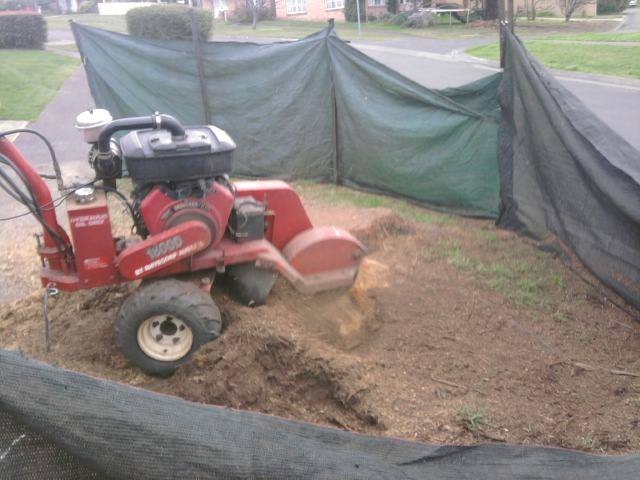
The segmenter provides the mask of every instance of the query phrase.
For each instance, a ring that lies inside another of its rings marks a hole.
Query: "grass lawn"
[[[468,27],[454,20],[449,26],[449,18],[443,16],[437,19],[437,23],[433,28],[419,29],[405,28],[401,26],[378,23],[370,23],[362,24],[360,35],[356,23],[336,22],[336,31],[342,39],[351,41],[364,40],[386,40],[408,36],[430,38],[458,38],[484,36],[497,34],[494,28],[474,27]],[[301,38],[314,33],[326,27],[328,23],[322,22],[279,20],[260,21],[256,30],[252,30],[250,25],[244,25],[214,21],[214,40],[216,35],[238,35],[289,38]]]
[[[75,43],[72,44],[57,44],[50,47],[47,47],[56,50],[61,50],[71,52],[79,52]]]
[[[592,44],[586,45],[578,43],[558,43],[551,41],[534,40],[526,42],[527,49],[540,61],[548,67],[557,69],[635,78],[640,78],[640,45],[619,46],[615,45],[596,45]],[[468,49],[467,53],[474,56],[496,60],[499,60],[499,48],[497,44],[491,44]]]
[[[446,39],[497,36],[497,31],[495,27],[476,24],[466,26],[455,20],[449,26],[449,16],[444,14],[437,17],[437,25],[424,29],[410,29],[399,26],[376,23],[362,23],[362,33],[358,34],[357,23],[336,22],[336,29],[341,38],[354,41],[361,40],[386,40],[405,37],[441,38]],[[217,36],[239,36],[295,39],[305,37],[326,27],[326,22],[319,22],[295,20],[271,20],[259,22],[255,31],[248,25],[243,25],[230,22],[226,23],[220,20],[214,20],[213,39]],[[520,21],[517,27],[521,35],[543,35],[548,34],[560,36],[570,33],[581,34],[586,31],[599,30],[611,30],[616,22],[588,19],[566,23],[562,19],[546,18],[539,18],[535,21]],[[74,15],[55,15],[46,17],[49,30],[68,30],[70,18],[79,23],[119,32],[126,33],[126,25],[125,16],[101,16],[97,14],[76,14]],[[335,17],[339,18],[342,12],[337,12]]]
[[[43,108],[53,97],[63,83],[79,64],[79,60],[65,56],[39,50],[0,50],[0,63],[2,67],[0,71],[0,119],[32,121],[36,119]]]
[[[357,23],[336,22],[336,29],[341,38],[348,40],[380,40],[408,36],[430,37],[437,38],[468,37],[495,34],[495,28],[467,27],[454,20],[450,26],[448,16],[441,16],[436,27],[425,29],[409,29],[399,26],[374,23],[362,24],[362,35],[358,34]],[[255,31],[250,26],[214,20],[213,37],[220,36],[250,36],[293,39],[302,38],[318,31],[326,27],[327,23],[323,22],[284,20],[271,20],[259,22]],[[126,33],[126,25],[125,16],[101,16],[97,14],[78,14],[74,15],[64,15],[46,16],[48,30],[69,30],[69,20],[72,19],[79,23],[122,33]]]
[[[619,33],[613,32],[601,32],[595,33],[591,32],[589,33],[585,33],[569,35],[552,35],[544,37],[547,40],[551,40],[591,42],[597,41],[606,42],[640,42],[640,32]]]
[[[126,23],[124,15],[110,15],[88,14],[75,14],[71,15],[59,15],[45,16],[48,30],[70,30],[69,20],[73,20],[79,23],[117,32],[126,33]]]

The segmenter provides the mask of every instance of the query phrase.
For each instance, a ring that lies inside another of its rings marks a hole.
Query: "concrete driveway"
[[[624,11],[624,20],[620,26],[616,30],[619,32],[640,32],[640,7],[632,7],[634,8],[629,8]]]

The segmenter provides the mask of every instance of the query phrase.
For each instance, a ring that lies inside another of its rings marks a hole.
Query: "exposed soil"
[[[315,223],[332,223],[352,229],[368,246],[370,251],[354,288],[344,294],[328,293],[305,299],[280,279],[266,306],[253,309],[238,305],[218,290],[213,296],[224,314],[224,335],[201,350],[169,380],[150,377],[129,365],[115,347],[113,325],[119,304],[132,287],[124,286],[62,295],[52,301],[52,352],[45,351],[40,293],[0,307],[0,347],[21,349],[29,356],[72,369],[196,401],[259,411],[369,433],[435,442],[475,443],[492,441],[550,445],[614,453],[640,450],[640,325],[570,273],[560,260],[511,233],[495,229],[490,222],[462,219],[451,222],[420,223],[407,221],[385,208],[364,209],[306,200]],[[541,279],[535,286],[503,283],[500,265],[526,265]]]

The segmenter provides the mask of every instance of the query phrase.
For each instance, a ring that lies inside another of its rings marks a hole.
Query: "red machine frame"
[[[357,239],[344,230],[334,227],[314,228],[297,193],[283,181],[248,181],[235,183],[235,198],[249,196],[266,205],[266,231],[263,239],[237,243],[222,231],[213,239],[210,229],[202,222],[197,220],[186,221],[156,233],[139,242],[113,237],[105,192],[97,191],[95,200],[87,204],[80,203],[70,194],[66,200],[72,243],[66,231],[59,225],[50,190],[45,182],[15,146],[5,138],[0,138],[0,153],[10,158],[22,173],[29,184],[42,213],[43,220],[51,230],[44,228],[43,241],[37,248],[42,261],[41,278],[43,286],[55,286],[61,290],[70,291],[154,277],[165,277],[191,272],[214,270],[223,271],[226,265],[253,262],[259,267],[278,271],[300,291],[309,294],[322,290],[351,286],[366,248]]]

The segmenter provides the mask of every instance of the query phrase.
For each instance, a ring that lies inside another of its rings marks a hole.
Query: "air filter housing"
[[[232,153],[237,145],[225,131],[214,126],[185,127],[185,137],[175,137],[167,130],[159,130],[149,129],[132,131],[120,139],[120,147],[130,176],[135,183],[140,184],[192,180],[215,177],[232,172]]]

